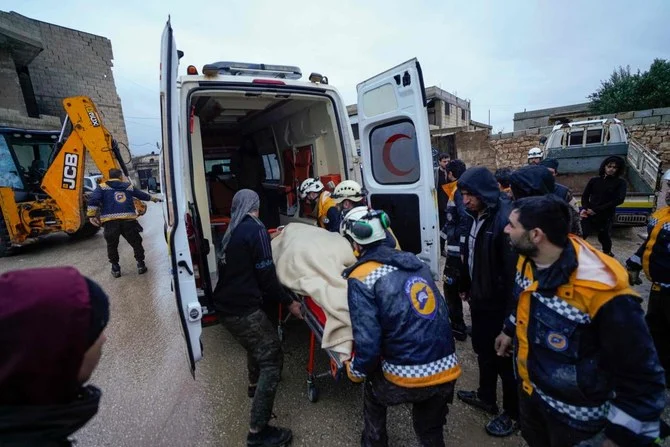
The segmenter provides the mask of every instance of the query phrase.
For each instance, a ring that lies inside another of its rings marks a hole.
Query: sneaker
[[[477,408],[486,412],[493,415],[496,415],[500,412],[496,404],[492,404],[484,401],[479,398],[477,391],[464,391],[462,390],[457,392],[457,397],[462,401],[467,404]]]
[[[138,260],[137,265],[138,274],[142,274],[146,273],[148,269],[147,268],[144,261],[139,261]]]
[[[285,428],[267,425],[264,429],[257,433],[249,433],[247,437],[247,447],[281,447],[289,445],[292,439],[292,430]]]
[[[611,251],[609,252],[605,252],[605,254],[611,257],[615,257],[615,256]]]
[[[485,428],[487,433],[492,436],[499,437],[506,437],[511,435],[515,433],[519,428],[519,423],[510,417],[507,413],[503,412],[502,414],[493,419],[487,424]]]
[[[121,276],[121,272],[120,265],[118,264],[112,264],[111,269],[111,273],[114,278],[117,278]]]

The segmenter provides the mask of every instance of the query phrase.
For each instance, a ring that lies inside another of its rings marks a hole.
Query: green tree
[[[655,58],[648,71],[643,72],[631,73],[630,67],[620,67],[611,74],[609,80],[602,81],[599,89],[588,97],[592,102],[591,109],[596,113],[605,114],[636,110],[640,110],[670,106],[670,61]]]

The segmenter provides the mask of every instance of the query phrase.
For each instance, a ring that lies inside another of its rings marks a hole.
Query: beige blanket
[[[317,227],[299,223],[290,223],[272,242],[272,249],[278,277],[281,283],[296,293],[309,296],[324,310],[327,319],[322,340],[322,347],[340,353],[343,359],[349,358],[352,350],[353,338],[347,298],[347,284],[340,274],[345,268],[354,264],[356,260],[350,245],[341,235]]]

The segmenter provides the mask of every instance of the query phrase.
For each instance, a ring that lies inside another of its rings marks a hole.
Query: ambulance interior
[[[310,177],[320,177],[324,185],[337,185],[343,178],[345,166],[341,141],[333,104],[329,97],[294,93],[227,91],[195,92],[191,98],[191,114],[189,134],[194,199],[197,206],[204,238],[210,243],[207,256],[209,275],[216,275],[217,264],[216,258],[221,240],[229,222],[233,196],[240,188],[261,184],[261,219],[268,229],[294,221],[314,223],[313,210],[299,198],[297,191],[302,181]]]

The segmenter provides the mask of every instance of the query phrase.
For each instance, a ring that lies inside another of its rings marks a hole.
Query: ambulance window
[[[280,181],[280,172],[279,163],[276,154],[264,154],[263,157],[263,161],[265,172],[265,181]]]
[[[395,86],[390,83],[388,83],[364,93],[362,104],[365,117],[372,117],[398,109]]]
[[[403,120],[383,124],[373,129],[370,134],[370,156],[373,176],[379,184],[409,184],[417,182],[420,176],[420,169],[418,147],[415,128],[412,122],[408,120]]]
[[[594,144],[601,143],[602,141],[602,129],[589,129],[591,130],[587,130],[586,140],[586,144]]]

